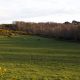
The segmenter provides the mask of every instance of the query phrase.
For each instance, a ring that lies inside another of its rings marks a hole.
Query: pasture
[[[80,43],[65,41],[61,41],[53,39],[44,38],[40,37],[27,35],[28,36],[16,36],[10,37],[0,36],[0,80],[80,80]]]

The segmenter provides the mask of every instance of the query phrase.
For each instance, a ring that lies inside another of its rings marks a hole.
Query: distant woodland
[[[58,23],[50,22],[42,23],[44,22],[40,23],[34,23],[30,22],[16,21],[11,24],[1,24],[0,27],[0,35],[2,35],[9,36],[10,38],[10,36],[19,34],[22,35],[34,35],[46,37],[51,38],[63,39],[68,40],[80,41],[80,22],[78,21],[73,20],[70,24],[70,22]]]

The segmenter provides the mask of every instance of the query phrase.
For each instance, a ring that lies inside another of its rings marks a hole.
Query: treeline
[[[36,23],[28,22],[16,21],[11,24],[2,24],[0,25],[0,29],[10,30],[19,34],[22,34],[27,35],[28,34],[33,35],[37,35],[47,37],[52,37],[62,39],[73,40],[80,41],[80,22],[74,20],[70,23],[71,22],[59,23],[48,22],[46,23]]]

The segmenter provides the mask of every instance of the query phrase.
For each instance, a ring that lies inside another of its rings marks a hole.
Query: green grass
[[[44,38],[40,37],[32,36],[27,35],[29,36],[14,36],[11,38],[6,37],[2,36],[0,36],[0,80],[80,80],[80,43],[72,42],[61,41],[53,39]],[[6,72],[5,70],[6,68]]]

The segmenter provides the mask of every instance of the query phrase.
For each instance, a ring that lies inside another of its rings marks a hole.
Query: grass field
[[[57,41],[59,40],[45,38],[33,36],[17,36],[9,38],[8,37],[0,36],[0,80],[80,80],[80,43],[64,41]]]

